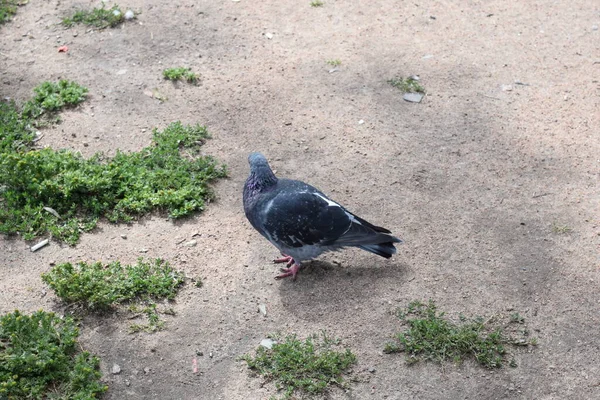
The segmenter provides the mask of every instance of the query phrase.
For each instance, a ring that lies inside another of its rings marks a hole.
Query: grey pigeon
[[[353,214],[314,187],[300,181],[287,179],[277,179],[264,156],[259,153],[249,154],[250,173],[243,190],[243,203],[246,216],[255,229],[281,251],[283,258],[275,259],[276,263],[287,263],[287,268],[281,269],[283,273],[275,278],[279,279],[291,276],[295,279],[303,261],[315,258],[324,252],[333,251],[346,247],[357,247],[389,259],[397,251],[393,244],[402,242],[388,230],[374,225]]]

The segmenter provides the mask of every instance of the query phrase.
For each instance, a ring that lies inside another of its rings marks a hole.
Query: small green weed
[[[60,318],[51,313],[39,311],[27,316],[17,311],[0,317],[0,399],[92,399],[98,397],[107,390],[106,386],[100,383],[99,359],[85,351],[78,352],[79,345],[76,340],[79,334],[77,327],[71,317]]]
[[[0,25],[7,22],[11,20],[12,17],[16,14],[17,10],[17,6],[24,4],[22,0],[0,0]]]
[[[73,107],[85,100],[88,89],[74,82],[66,80],[61,80],[57,83],[51,82],[44,82],[34,88],[34,97],[23,105],[22,116],[23,119],[38,119],[43,116],[48,114],[52,115],[57,112],[66,107]]]
[[[311,7],[322,7],[324,4],[324,2],[319,0],[312,0],[310,4]]]
[[[340,342],[329,338],[323,332],[322,335],[313,335],[305,340],[300,340],[294,335],[289,335],[285,337],[274,337],[276,342],[271,349],[260,346],[254,356],[247,354],[241,357],[251,369],[269,381],[273,380],[278,390],[284,390],[283,399],[291,399],[294,392],[299,391],[310,394],[324,393],[330,384],[345,385],[342,375],[350,366],[356,362],[356,357],[348,348],[344,351],[335,351],[334,346]]]
[[[137,305],[132,305],[129,309],[133,312],[139,314],[144,314],[148,320],[148,324],[134,324],[130,325],[129,329],[129,333],[136,333],[142,331],[150,333],[156,332],[165,329],[165,322],[160,319],[156,304],[149,301],[146,306],[140,309]],[[174,312],[171,308],[162,312],[164,314],[170,315],[174,315]]]
[[[196,84],[198,80],[198,76],[192,72],[190,68],[179,67],[177,68],[168,68],[163,71],[163,77],[168,80],[175,81],[181,80],[185,80],[190,83]]]
[[[491,326],[492,318],[485,321],[481,318],[470,320],[463,317],[461,324],[456,324],[444,318],[446,314],[437,311],[437,307],[431,301],[426,305],[417,301],[410,304],[404,309],[399,310],[399,316],[408,326],[408,330],[396,335],[397,342],[388,343],[384,349],[385,353],[405,352],[410,364],[422,360],[431,360],[439,362],[450,360],[459,363],[468,357],[473,357],[479,363],[488,368],[500,368],[506,360],[507,353],[505,346],[509,344],[524,346],[538,344],[532,340],[525,338],[528,334],[526,330],[521,330],[519,337],[513,333],[508,335],[508,324],[513,323],[521,324],[525,321],[518,313],[512,314],[508,323],[503,326]]]
[[[110,9],[106,9],[103,3],[102,8],[94,8],[90,11],[86,10],[80,10],[75,12],[73,16],[64,18],[62,24],[67,27],[71,27],[75,24],[84,24],[89,26],[93,26],[99,29],[104,29],[110,27],[115,27],[124,21],[124,14],[117,4],[113,5]]]
[[[523,324],[525,320],[523,316],[522,316],[517,312],[510,314],[510,320],[511,322]]]
[[[328,60],[326,63],[331,66],[336,67],[341,65],[342,63],[343,62],[339,59],[334,59],[332,60]]]
[[[424,88],[420,84],[418,80],[414,77],[403,78],[401,77],[395,77],[397,78],[389,79],[387,82],[394,87],[400,89],[404,93],[425,93]]]
[[[574,230],[573,229],[566,225],[560,224],[558,222],[554,222],[552,225],[552,229],[553,233],[558,234],[567,234],[572,232]]]
[[[179,288],[184,282],[184,273],[174,270],[167,262],[160,259],[144,261],[141,257],[136,264],[123,266],[117,261],[105,265],[99,262],[89,264],[83,261],[76,264],[66,263],[54,266],[50,272],[42,274],[42,279],[66,304],[77,303],[91,310],[107,309],[116,304],[140,298],[145,299],[153,298],[158,299],[165,298],[170,300],[174,298]]]

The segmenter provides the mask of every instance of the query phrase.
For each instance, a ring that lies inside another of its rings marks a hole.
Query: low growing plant
[[[101,8],[94,8],[91,10],[80,10],[75,12],[71,17],[67,17],[63,19],[62,24],[67,27],[71,27],[76,24],[84,24],[89,26],[93,26],[99,29],[104,29],[110,27],[115,27],[124,21],[124,14],[117,4],[113,5],[110,9],[106,9],[104,3]]]
[[[400,89],[404,93],[425,93],[425,89],[422,87],[417,78],[411,76],[406,78],[398,77],[393,78],[388,80],[387,82],[394,87]]]
[[[22,119],[35,121],[44,115],[55,113],[66,107],[73,107],[85,100],[88,89],[74,82],[66,80],[61,80],[56,83],[46,81],[34,88],[34,97],[24,104],[22,112]]]
[[[190,68],[179,67],[177,68],[168,68],[163,71],[163,77],[168,80],[174,81],[183,80],[187,81],[187,82],[195,84],[198,80],[198,76],[192,72]]]
[[[472,357],[480,364],[488,368],[500,368],[507,360],[507,345],[527,346],[537,344],[536,339],[529,339],[527,329],[509,329],[509,325],[518,325],[524,323],[524,319],[517,313],[512,314],[509,319],[504,325],[492,324],[493,318],[486,320],[482,318],[468,319],[461,315],[461,323],[455,323],[445,318],[445,313],[438,311],[436,306],[431,300],[427,305],[417,301],[411,303],[404,309],[399,310],[400,319],[408,325],[408,329],[396,335],[396,341],[386,345],[384,352],[388,353],[405,352],[409,363],[414,363],[420,360],[432,360],[438,362],[450,360],[459,363],[467,358]],[[513,358],[508,363],[512,366],[517,366]]]
[[[99,359],[85,351],[79,351],[79,346],[76,340],[79,334],[75,323],[70,317],[59,318],[55,314],[41,311],[28,315],[16,311],[0,317],[0,399],[95,399],[108,389],[100,382]]]
[[[340,351],[335,349],[339,341],[328,338],[324,332],[320,335],[314,335],[304,340],[300,340],[294,335],[289,335],[284,337],[274,336],[274,343],[271,349],[262,346],[257,349],[254,355],[247,354],[241,357],[253,371],[262,376],[268,381],[274,381],[278,390],[283,390],[283,399],[290,399],[296,391],[311,395],[325,392],[331,383],[342,386],[346,383],[341,376],[356,362],[356,356],[348,349]]]
[[[0,109],[0,121],[7,120],[9,125],[0,129],[0,233],[20,235],[27,240],[49,233],[55,238],[73,245],[78,241],[81,233],[92,230],[102,216],[113,222],[128,222],[139,216],[155,210],[164,210],[173,218],[180,218],[202,210],[214,195],[209,185],[212,181],[226,176],[226,169],[209,156],[198,156],[200,146],[210,137],[205,127],[199,125],[189,126],[174,122],[161,131],[154,129],[153,134],[153,144],[139,152],[125,153],[119,151],[111,159],[98,154],[86,160],[81,154],[69,150],[33,149],[29,148],[33,136],[27,128],[31,119],[25,115],[17,116],[13,106],[4,104]],[[188,150],[190,156],[181,155],[181,149]]]
[[[184,274],[173,269],[168,262],[158,259],[145,261],[141,257],[136,264],[122,266],[119,260],[105,265],[100,262],[91,263],[81,262],[74,265],[70,263],[59,264],[53,267],[50,272],[42,274],[42,279],[56,294],[61,300],[68,304],[77,303],[90,310],[104,310],[123,302],[139,299],[145,300],[152,299],[173,299],[179,288],[184,282]]]
[[[10,21],[11,18],[16,14],[18,5],[22,3],[18,0],[0,0],[0,25],[6,22]]]
[[[141,257],[136,264],[123,266],[117,261],[105,265],[100,262],[91,263],[81,262],[74,265],[70,263],[59,264],[52,268],[50,272],[42,274],[42,279],[56,294],[62,301],[69,305],[78,305],[90,311],[103,311],[117,307],[124,303],[128,303],[130,312],[137,314],[133,318],[144,315],[149,320],[147,324],[131,324],[129,331],[133,333],[141,331],[154,332],[163,329],[165,325],[164,321],[160,320],[159,311],[154,301],[163,299],[172,300],[184,282],[185,278],[183,273],[175,270],[165,261],[158,259],[144,261]],[[163,314],[174,314],[173,309],[168,309]]]

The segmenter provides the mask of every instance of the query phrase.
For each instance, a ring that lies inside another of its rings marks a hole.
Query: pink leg
[[[283,273],[275,277],[277,278],[274,279],[282,279],[291,276],[294,281],[296,280],[296,277],[300,269],[300,265],[297,264],[293,262],[293,258],[292,261],[293,265],[291,267],[287,268],[282,268],[281,270]]]

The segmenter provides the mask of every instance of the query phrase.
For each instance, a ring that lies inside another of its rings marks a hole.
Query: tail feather
[[[366,245],[362,245],[356,246],[362,249],[373,253],[386,258],[390,258],[397,251],[392,242],[386,242],[388,243],[383,243]]]

